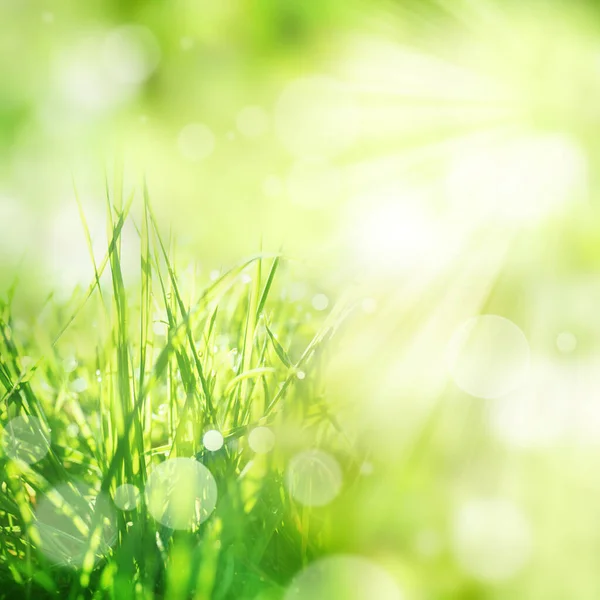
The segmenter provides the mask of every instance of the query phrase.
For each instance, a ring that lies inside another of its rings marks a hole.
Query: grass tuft
[[[91,256],[92,283],[63,304],[50,298],[40,318],[17,328],[12,306],[13,292],[0,304],[0,419],[4,427],[17,416],[38,418],[51,442],[46,456],[30,465],[0,450],[0,598],[54,598],[171,599],[279,598],[287,582],[320,548],[319,527],[308,526],[310,510],[298,507],[285,486],[285,467],[305,429],[313,430],[309,437],[326,444],[340,434],[320,404],[324,346],[347,315],[347,307],[339,305],[325,319],[301,303],[286,300],[278,280],[287,278],[285,257],[260,253],[228,270],[213,281],[204,281],[194,267],[192,280],[178,277],[178,265],[151,208],[148,192],[144,189],[140,222],[135,222],[141,248],[139,281],[128,282],[123,278],[121,237],[135,196],[107,195],[108,239],[106,257],[96,261],[81,202],[77,201]],[[210,517],[184,531],[168,529],[150,513],[143,494],[150,474],[157,465],[177,457],[195,459],[209,469],[216,482],[219,502]],[[272,428],[278,440],[269,454],[255,454],[248,444],[248,434],[258,425]],[[143,500],[130,510],[120,510],[113,505],[116,489],[125,483],[139,488]],[[203,448],[203,434],[213,428],[223,433],[224,445],[218,452]],[[44,511],[50,511],[55,520],[48,524]],[[296,377],[300,367],[307,377]]]

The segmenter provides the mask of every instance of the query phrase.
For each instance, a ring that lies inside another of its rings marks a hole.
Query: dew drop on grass
[[[306,376],[305,372],[301,370],[300,370],[296,372],[296,375],[297,379],[302,380],[304,380]]]
[[[45,457],[50,448],[50,434],[40,419],[29,415],[25,415],[12,418],[5,427],[2,437],[2,444],[4,451],[9,458],[22,461],[28,464],[32,464],[39,461]]]
[[[284,600],[305,600],[328,599],[361,600],[402,600],[403,596],[395,580],[385,569],[374,562],[362,557],[350,555],[333,555],[316,561],[312,563],[293,578],[284,595]]]
[[[214,477],[206,467],[194,459],[190,458],[172,458],[155,467],[148,478],[145,490],[146,503],[150,513],[158,522],[172,529],[183,530],[194,528],[207,519],[213,511],[217,502],[217,486]]]
[[[117,487],[114,497],[114,502],[116,506],[122,510],[127,511],[133,510],[138,506],[140,499],[140,490],[134,485],[125,483]]]
[[[525,383],[529,374],[530,360],[530,351],[528,341],[520,328],[508,319],[495,315],[483,315],[468,319],[456,331],[449,342],[447,355],[449,371],[456,385],[465,392],[475,397],[493,399],[501,397],[515,390]]]
[[[272,450],[275,444],[275,435],[269,427],[260,426],[253,429],[248,436],[248,444],[253,451],[258,454],[266,454]]]
[[[223,435],[219,431],[215,430],[209,430],[204,434],[203,439],[203,444],[207,450],[215,452],[219,450],[223,447],[224,441]]]
[[[331,502],[340,492],[342,485],[342,473],[338,462],[331,455],[319,450],[309,450],[298,454],[292,458],[286,471],[286,481],[289,492],[294,499],[305,506],[323,506]]]

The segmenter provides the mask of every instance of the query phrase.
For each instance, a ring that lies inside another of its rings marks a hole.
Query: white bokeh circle
[[[158,522],[172,529],[184,530],[194,528],[207,519],[216,507],[218,494],[216,482],[210,471],[203,465],[193,458],[175,458],[167,460],[154,468],[147,480],[145,491],[146,501],[149,512]]]
[[[54,564],[75,568],[81,567],[91,551],[95,561],[105,556],[116,541],[117,523],[115,511],[109,497],[102,493],[98,494],[86,484],[80,483],[71,484],[62,483],[51,490],[43,497],[35,509],[36,525],[40,540],[39,550]]]
[[[114,502],[117,507],[124,511],[129,511],[135,509],[139,504],[141,497],[139,489],[134,485],[125,483],[116,488],[114,498]]]
[[[145,27],[137,25],[126,25],[111,30],[106,36],[103,46],[103,58],[105,67],[117,82],[124,84],[139,84],[146,80],[156,68],[160,59],[160,50],[156,39],[150,30]]]
[[[483,581],[501,581],[509,579],[518,573],[525,565],[529,559],[532,551],[532,534],[529,522],[517,505],[507,499],[497,498],[472,499],[460,506],[454,516],[452,542],[455,556],[462,568],[468,573]]]
[[[329,298],[325,294],[319,293],[312,298],[311,303],[314,309],[318,311],[323,311],[327,309],[329,305]]]
[[[571,332],[567,331],[563,331],[557,335],[556,340],[556,346],[559,351],[563,354],[570,354],[574,352],[577,347],[578,341],[575,335]]]
[[[494,399],[505,395],[524,385],[529,374],[530,364],[530,349],[527,339],[519,327],[508,319],[495,315],[483,315],[468,319],[456,331],[449,342],[447,355],[449,372],[457,386],[466,393],[479,398]]]
[[[203,444],[207,450],[214,452],[218,451],[223,447],[224,441],[223,435],[217,430],[209,430],[204,434],[203,439]]]
[[[207,126],[201,123],[189,123],[180,130],[177,140],[177,144],[179,151],[183,158],[191,162],[198,162],[205,159],[213,153],[216,143],[214,134]]]
[[[248,444],[253,451],[258,454],[266,454],[272,450],[275,444],[275,435],[269,427],[260,426],[253,429],[248,436]]]
[[[78,394],[86,391],[88,387],[88,381],[83,377],[79,377],[74,380],[70,385],[71,391]]]
[[[50,448],[51,441],[49,432],[41,420],[30,415],[24,415],[13,418],[9,421],[5,427],[2,437],[2,444],[4,451],[9,458],[22,461],[28,464],[32,464],[41,460],[46,456]]]
[[[343,480],[341,468],[335,458],[325,452],[313,449],[300,453],[293,457],[288,466],[286,473],[286,480],[289,492],[294,499],[305,506],[323,506],[331,502],[340,492]]]
[[[284,595],[284,600],[332,600],[336,599],[351,600],[402,600],[403,596],[395,580],[385,569],[373,562],[362,557],[350,555],[335,555],[315,561],[293,578]]]

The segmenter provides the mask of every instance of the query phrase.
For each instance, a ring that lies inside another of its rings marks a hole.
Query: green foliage
[[[87,292],[77,292],[68,306],[49,301],[44,314],[17,334],[9,300],[2,303],[0,381],[4,390],[0,410],[3,423],[18,415],[32,415],[42,420],[52,441],[47,457],[31,465],[2,456],[0,474],[0,577],[4,583],[0,597],[126,598],[237,598],[276,597],[280,589],[322,545],[318,526],[308,531],[284,485],[283,470],[291,445],[283,443],[270,455],[253,455],[246,438],[255,425],[306,427],[325,441],[336,432],[309,398],[318,397],[322,347],[345,315],[337,311],[321,322],[301,304],[277,298],[276,272],[286,265],[281,256],[256,255],[205,285],[193,276],[183,283],[145,195],[141,223],[136,223],[141,241],[141,280],[135,286],[124,282],[121,261],[121,234],[133,200],[117,197],[108,206],[110,236],[106,258],[94,266],[94,280]],[[78,569],[53,565],[41,551],[35,512],[42,499],[60,483],[83,483],[95,494],[101,491],[113,497],[117,486],[128,482],[143,490],[150,470],[166,458],[197,457],[215,476],[219,493],[218,507],[208,520],[191,531],[171,531],[149,516],[145,503],[119,514],[117,536],[108,554],[94,557],[94,536],[90,533],[84,564]],[[224,432],[225,446],[214,453],[203,448],[202,434],[211,428]],[[295,362],[286,349],[293,344],[306,348]],[[295,376],[300,365],[310,374],[304,381]],[[88,382],[84,391],[73,384],[75,380]],[[68,348],[76,349],[74,357],[64,357]]]

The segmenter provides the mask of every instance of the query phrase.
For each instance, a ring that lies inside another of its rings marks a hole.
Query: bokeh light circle
[[[559,351],[564,354],[570,354],[574,352],[577,347],[578,341],[575,335],[568,331],[563,331],[557,335],[556,340],[556,346]]]
[[[91,548],[95,562],[105,556],[116,541],[117,527],[116,513],[109,497],[102,493],[98,494],[92,488],[82,483],[69,484],[63,483],[48,492],[41,500],[35,511],[36,525],[40,538],[40,551],[52,562],[58,565],[78,568],[82,566]]]
[[[499,581],[506,580],[517,574],[524,566],[530,557],[532,549],[532,535],[529,522],[517,505],[507,499],[497,498],[481,498],[470,500],[461,506],[455,514],[453,526],[453,546],[455,557],[466,572],[483,581]]]
[[[322,158],[333,157],[348,147],[356,139],[358,126],[357,111],[350,93],[335,80],[324,76],[313,76],[292,81],[281,94],[275,107],[275,130],[282,144],[294,156],[300,158]]]
[[[305,506],[323,506],[331,502],[340,492],[342,485],[342,471],[336,459],[321,450],[308,450],[293,457],[286,471],[286,480],[289,492],[294,499]]]
[[[191,162],[198,162],[208,157],[213,153],[215,146],[215,137],[212,131],[206,125],[199,123],[191,123],[182,128],[178,136],[177,143],[180,154],[187,160]]]
[[[310,565],[293,578],[284,596],[284,600],[316,600],[320,599],[367,600],[402,600],[403,596],[393,577],[383,568],[371,561],[361,557],[349,555],[335,555],[318,560]]]
[[[253,451],[258,454],[266,454],[272,450],[275,444],[275,435],[272,430],[267,427],[261,426],[253,429],[248,436],[248,444]]]
[[[203,439],[203,444],[207,450],[215,452],[219,450],[223,447],[224,441],[223,435],[219,431],[215,430],[209,430],[204,434]]]
[[[216,507],[218,494],[216,482],[210,471],[203,465],[194,459],[190,458],[174,458],[166,461],[155,467],[148,478],[145,490],[146,501],[149,512],[158,522],[172,529],[184,530],[193,528],[207,519]]]
[[[73,356],[69,356],[64,359],[62,363],[65,373],[71,373],[77,369],[78,363],[77,359]]]
[[[125,483],[117,487],[114,497],[114,502],[116,506],[122,510],[127,511],[135,509],[139,504],[141,497],[139,489],[134,485]]]
[[[311,301],[313,308],[318,311],[323,311],[327,309],[329,305],[329,299],[325,294],[319,293],[314,296]]]
[[[86,391],[88,387],[88,382],[84,377],[80,377],[73,381],[70,385],[70,389],[75,393],[82,393]]]
[[[124,84],[139,84],[146,80],[157,67],[160,57],[160,51],[156,39],[150,30],[142,26],[136,25],[127,25],[116,28],[108,33],[105,39],[103,47],[103,57],[106,68],[117,81]]]
[[[24,415],[13,418],[9,421],[5,427],[2,437],[2,444],[4,451],[9,458],[22,461],[28,464],[32,464],[41,460],[46,456],[50,448],[50,435],[45,426],[40,419],[29,415]]]
[[[495,315],[483,315],[468,319],[456,331],[452,337],[448,347],[448,365],[451,376],[458,387],[472,396],[488,399],[493,399],[506,395],[524,384],[529,374],[530,360],[530,351],[528,342],[522,331],[511,320]]]

